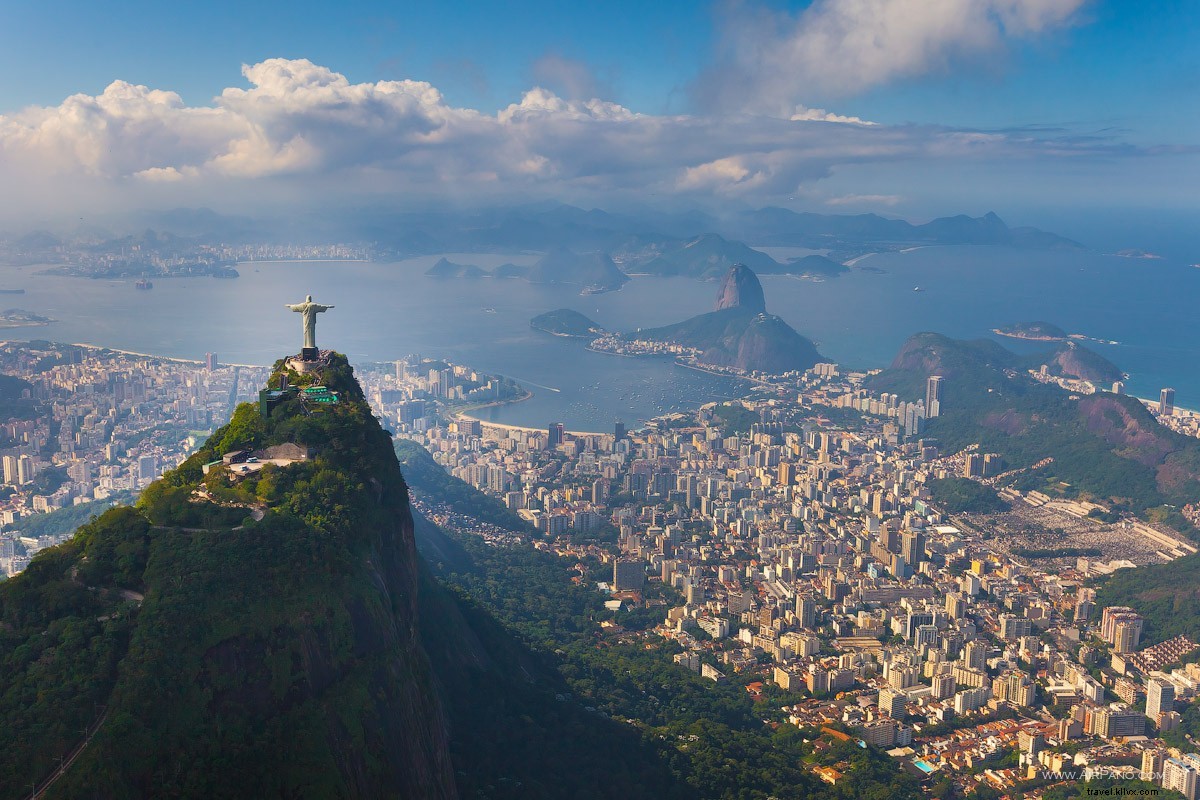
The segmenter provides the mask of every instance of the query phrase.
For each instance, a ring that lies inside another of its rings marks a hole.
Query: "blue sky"
[[[4,4],[0,17],[0,173],[48,204],[68,186],[85,203],[207,203],[235,188],[267,200],[332,186],[360,197],[385,197],[390,190],[437,201],[460,196],[544,196],[603,205],[650,194],[690,202],[768,203],[913,216],[997,208],[1015,213],[1068,203],[1195,210],[1194,186],[1200,137],[1200,3],[1173,0],[1146,4],[1123,0],[821,0],[813,3],[604,3],[164,3],[160,2]],[[266,70],[278,84],[254,87],[241,68],[270,60],[310,64],[327,72]],[[413,105],[370,87],[405,80],[427,83],[441,94]],[[177,94],[178,101],[123,91],[101,98],[114,81]],[[342,82],[337,98],[311,89]],[[586,106],[594,97],[622,108]],[[63,103],[77,93],[96,102]],[[541,86],[554,100],[526,93]],[[355,156],[369,146],[379,158]]]

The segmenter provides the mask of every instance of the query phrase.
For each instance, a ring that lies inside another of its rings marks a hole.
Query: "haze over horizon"
[[[355,3],[338,22],[286,6],[255,6],[239,20],[232,4],[194,12],[135,2],[111,17],[80,3],[63,10],[10,9],[0,70],[28,76],[0,97],[0,177],[10,189],[0,204],[0,226],[11,229],[152,208],[209,207],[223,213],[312,211],[324,208],[457,208],[556,200],[588,207],[731,208],[771,205],[828,213],[875,213],[912,219],[996,210],[1011,223],[1052,227],[1075,212],[1159,211],[1188,219],[1198,210],[1188,177],[1197,177],[1196,54],[1185,44],[1200,18],[1185,2],[1142,15],[1130,3],[1075,0],[855,0],[821,0],[806,4],[730,3],[560,11],[537,5],[396,13],[382,4]]]

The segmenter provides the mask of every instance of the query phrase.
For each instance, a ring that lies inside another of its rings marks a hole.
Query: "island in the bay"
[[[596,338],[603,335],[607,332],[602,326],[579,312],[565,308],[560,308],[537,316],[531,319],[530,324],[532,328],[557,336],[576,338]]]
[[[992,332],[997,335],[1009,338],[1048,342],[1063,341],[1068,338],[1068,333],[1061,328],[1051,323],[1042,321],[1033,321],[994,328]]]
[[[37,326],[45,326],[55,321],[51,318],[21,309],[12,308],[0,311],[0,329]]]

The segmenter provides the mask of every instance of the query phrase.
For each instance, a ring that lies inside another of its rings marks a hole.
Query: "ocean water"
[[[437,257],[386,264],[351,262],[263,263],[239,264],[240,278],[232,280],[205,278],[158,279],[149,292],[135,289],[132,281],[97,280],[41,275],[33,267],[0,266],[0,288],[25,288],[25,295],[0,295],[0,307],[24,309],[57,320],[48,326],[9,328],[4,337],[86,343],[158,355],[200,360],[211,350],[225,363],[269,364],[279,357],[300,351],[301,318],[283,307],[311,293],[317,301],[336,306],[317,318],[317,344],[345,352],[354,363],[389,361],[412,354],[445,359],[521,381],[534,395],[521,403],[481,410],[479,416],[499,422],[537,427],[561,420],[569,430],[609,431],[618,419],[631,427],[654,415],[740,395],[742,382],[680,367],[668,359],[632,359],[592,353],[583,341],[551,336],[529,328],[530,317],[567,305],[619,329],[677,321],[679,308],[685,316],[710,309],[716,286],[682,279],[638,281],[635,290],[581,298],[576,287],[534,285],[518,280],[428,278],[424,273]],[[449,255],[453,260],[490,267],[522,256]]]
[[[536,285],[517,280],[429,278],[423,274],[437,256],[386,264],[331,262],[242,264],[240,279],[160,279],[151,291],[137,291],[131,281],[95,280],[39,275],[35,267],[0,266],[0,288],[24,288],[25,295],[0,295],[0,304],[52,317],[52,325],[10,329],[5,336],[87,343],[194,360],[213,350],[224,362],[266,364],[300,348],[300,318],[283,307],[308,295],[337,307],[317,319],[318,344],[347,353],[353,362],[388,361],[411,353],[447,359],[520,380],[535,394],[532,400],[482,412],[495,421],[540,427],[557,420],[574,430],[609,430],[618,418],[630,425],[657,414],[739,394],[740,382],[682,368],[664,359],[631,359],[592,353],[580,342],[530,330],[529,318],[557,307],[571,307],[611,329],[627,331],[676,321],[711,309],[717,284],[680,278],[636,278],[618,292],[581,297],[573,287]],[[909,334],[930,329],[957,337],[989,337],[994,326],[1043,319],[1070,331],[1120,343],[1116,345],[1089,344],[1130,374],[1128,391],[1154,397],[1162,386],[1174,386],[1179,406],[1200,408],[1200,327],[1196,323],[1200,294],[1200,270],[1180,261],[1131,259],[1077,251],[1026,251],[995,247],[932,247],[866,258],[849,274],[823,283],[779,276],[762,278],[769,308],[818,343],[819,351],[842,364],[862,368],[885,366]],[[490,267],[508,261],[529,263],[535,255],[447,254],[452,261]],[[1001,339],[1005,346],[1029,350],[1030,344]]]
[[[822,353],[844,364],[885,367],[911,332],[935,331],[959,338],[993,338],[1012,350],[1046,350],[1047,346],[992,336],[991,329],[1014,323],[1044,319],[1068,331],[1120,344],[1085,343],[1128,373],[1127,392],[1156,397],[1163,386],[1176,387],[1178,405],[1200,409],[1200,269],[1172,259],[1133,259],[1082,251],[1031,251],[1002,247],[927,247],[906,252],[872,256],[860,262],[851,274],[821,283],[778,277],[763,278],[770,309],[817,342]]]

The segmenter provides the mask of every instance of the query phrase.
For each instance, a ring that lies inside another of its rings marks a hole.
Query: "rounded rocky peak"
[[[742,264],[735,264],[730,269],[724,279],[717,297],[716,310],[731,308],[739,308],[756,313],[765,313],[765,302],[764,293],[760,282],[753,270]]]

